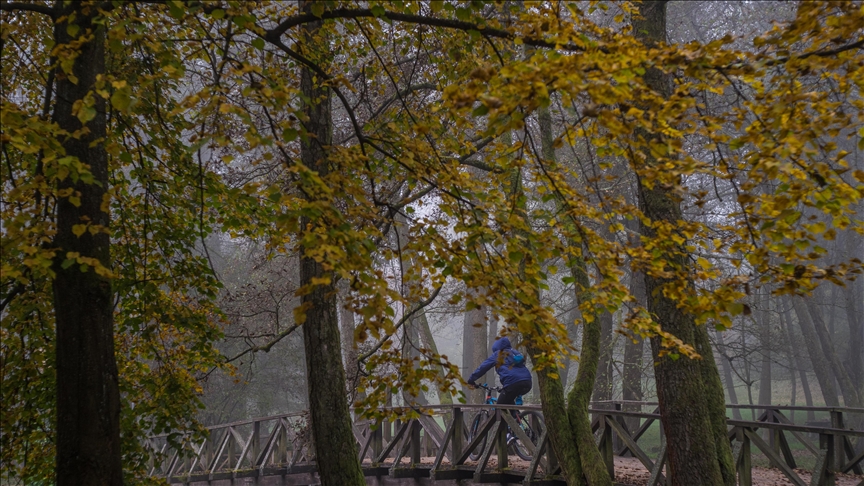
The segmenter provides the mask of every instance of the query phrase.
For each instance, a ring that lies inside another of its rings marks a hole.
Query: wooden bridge
[[[544,426],[536,442],[531,442],[505,410],[507,406],[490,409],[487,405],[427,406],[415,418],[392,422],[358,421],[353,427],[359,453],[368,485],[434,484],[441,485],[480,483],[540,485],[565,485]],[[318,485],[315,461],[303,412],[267,417],[209,427],[209,437],[201,443],[189,444],[179,450],[170,445],[166,436],[151,437],[146,444],[151,453],[150,476],[167,478],[169,482],[196,485]],[[740,486],[751,486],[754,453],[758,452],[796,486],[809,485],[796,470],[804,461],[812,463],[809,486],[834,486],[836,472],[862,474],[864,453],[853,445],[864,438],[864,431],[846,428],[846,419],[864,423],[864,409],[820,407],[746,406],[730,405],[726,407],[750,410],[752,420],[727,420]],[[645,467],[647,478],[639,484],[666,485],[664,474],[666,451],[656,403],[606,402],[592,407],[593,426],[600,450],[611,475],[615,477],[615,456],[633,456]],[[507,434],[513,430],[534,458],[529,463],[508,453]],[[797,425],[787,417],[795,411],[811,411],[826,418],[824,422]],[[466,420],[484,409],[490,411],[489,416],[472,439],[467,432]],[[643,450],[648,436],[654,436],[654,447]],[[536,406],[519,406],[520,410],[542,411]]]

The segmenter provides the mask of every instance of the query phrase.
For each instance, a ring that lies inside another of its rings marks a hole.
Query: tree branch
[[[277,334],[272,340],[265,344],[260,346],[255,346],[248,348],[239,354],[230,359],[226,359],[225,363],[229,363],[234,361],[247,354],[261,351],[265,352],[269,352],[272,347],[284,338],[301,326],[299,324],[291,327]]]
[[[289,29],[303,24],[326,19],[342,19],[379,18],[408,23],[459,30],[467,32],[473,30],[481,32],[485,36],[512,40],[518,37],[514,34],[505,30],[492,28],[470,22],[387,11],[381,16],[374,15],[371,9],[350,9],[340,8],[323,12],[320,17],[310,13],[302,14],[287,18],[276,27],[270,30],[273,35],[280,37]],[[575,44],[560,45],[540,39],[521,37],[524,44],[536,47],[557,48],[567,51],[573,51],[580,52],[585,50]]]
[[[55,19],[56,13],[54,9],[46,5],[20,2],[2,2],[0,5],[0,11],[29,11],[43,14]]]
[[[433,302],[443,287],[443,284],[433,291],[429,298],[418,303],[417,306],[403,316],[393,329],[393,333],[391,333],[381,340],[371,349],[358,358],[358,363],[362,363],[381,348],[385,342],[389,340],[398,329],[406,323],[409,319],[413,317],[416,312],[424,308]]]

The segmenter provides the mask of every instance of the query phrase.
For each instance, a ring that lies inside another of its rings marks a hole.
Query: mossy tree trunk
[[[346,379],[341,357],[338,309],[336,301],[337,292],[332,275],[327,273],[321,262],[302,254],[300,265],[300,287],[311,286],[311,291],[302,296],[301,303],[305,312],[305,320],[302,324],[305,348],[310,412],[318,473],[323,486],[362,486],[366,484],[355,444],[346,390]],[[304,67],[301,71],[301,92],[308,102],[304,104],[305,131],[310,135],[303,139],[301,146],[301,162],[324,179],[329,172],[327,149],[331,143],[332,125],[329,88],[320,85],[321,79],[314,76],[310,69]],[[321,45],[326,50],[326,35],[322,41],[319,31],[322,21],[306,23],[301,29],[303,48],[311,54]],[[304,216],[300,226],[306,231],[315,231],[326,222],[326,218],[311,219]],[[303,187],[306,200],[313,202],[326,196],[319,194],[321,188]],[[300,7],[306,11],[310,11],[311,3],[305,0]],[[330,284],[319,283],[325,277],[330,277]]]
[[[114,351],[112,286],[108,277],[101,275],[91,266],[82,271],[78,264],[64,265],[68,253],[73,252],[83,257],[95,259],[104,268],[110,268],[109,214],[104,204],[109,185],[107,153],[103,144],[107,128],[105,101],[93,92],[105,72],[105,27],[95,21],[100,16],[95,6],[77,2],[56,2],[56,18],[65,20],[56,23],[54,34],[57,46],[81,42],[70,74],[57,68],[56,103],[53,118],[59,128],[70,134],[86,128],[80,136],[68,135],[60,140],[67,156],[77,157],[88,169],[94,181],[86,182],[84,177],[67,177],[58,183],[58,192],[69,191],[78,195],[80,203],[75,205],[69,196],[57,199],[55,246],[58,250],[53,267],[56,275],[53,285],[56,326],[56,381],[57,385],[56,458],[56,485],[123,485],[120,440],[120,399],[117,368]],[[88,99],[93,100],[94,115],[83,127],[74,106]],[[105,229],[94,234],[88,231],[77,237],[73,230],[74,225],[88,224]]]
[[[574,385],[569,394],[566,406],[566,422],[572,431],[569,444],[553,444],[560,456],[559,448],[565,448],[568,454],[572,454],[571,449],[575,450],[576,457],[571,460],[570,467],[574,470],[567,475],[568,484],[573,485],[589,484],[591,486],[612,486],[612,481],[605,466],[591,431],[588,407],[595,384],[601,344],[602,324],[601,319],[586,319],[583,314],[583,331],[580,361]],[[587,299],[591,287],[584,260],[576,259],[570,263],[571,274],[575,281],[574,301],[577,305]],[[552,121],[548,109],[544,108],[538,112],[538,123],[540,127],[542,152],[543,158],[550,162],[556,161],[553,144]],[[552,383],[545,383],[546,390],[540,388],[544,403],[544,417],[551,413],[546,411],[547,394],[556,403],[564,404],[563,386],[560,379]],[[611,315],[609,315],[609,324],[611,333]],[[551,395],[561,393],[560,398]],[[557,425],[547,424],[550,429]],[[569,241],[574,245],[580,243]],[[558,440],[566,440],[563,436]],[[519,189],[521,193],[521,178]]]
[[[702,355],[702,359],[686,359],[663,353],[660,338],[652,338],[652,350],[655,362],[655,375],[662,422],[666,435],[670,478],[673,484],[684,486],[714,484],[735,485],[734,466],[729,442],[726,438],[724,401],[721,381],[708,341],[707,329],[703,326],[696,326],[693,317],[683,312],[674,301],[664,295],[663,288],[668,282],[663,278],[647,274],[645,279],[648,310],[665,331],[677,337],[685,344],[691,345]],[[649,221],[675,223],[683,218],[679,202],[665,190],[657,185],[649,187],[640,181],[639,200],[642,211]],[[639,5],[640,18],[634,19],[633,28],[635,35],[647,44],[666,42],[666,1],[645,1]],[[670,92],[670,78],[658,69],[651,68],[646,71],[645,82],[654,92],[668,96]],[[684,251],[669,257],[668,267],[684,270],[688,264]],[[649,238],[655,235],[651,227],[643,225],[642,235]],[[655,163],[652,155],[647,153],[645,164]],[[642,132],[644,138],[652,136]]]

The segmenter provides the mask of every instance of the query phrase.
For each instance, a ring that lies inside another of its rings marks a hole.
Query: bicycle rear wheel
[[[479,430],[488,418],[488,413],[485,409],[475,415],[469,430],[468,444],[478,435]],[[479,459],[485,449],[487,438],[484,436],[474,449],[469,455],[470,460],[475,461]]]
[[[535,448],[538,446],[540,438],[545,427],[542,417],[535,412],[528,411],[522,414],[519,421],[519,425],[532,443]],[[521,440],[518,435],[514,434],[515,438],[512,443],[514,451],[520,458],[527,461],[531,461],[533,457],[530,451]]]

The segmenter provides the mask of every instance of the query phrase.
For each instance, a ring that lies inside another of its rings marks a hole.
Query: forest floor
[[[626,457],[615,457],[615,482],[620,485],[635,486],[641,486],[646,485],[650,475],[638,459]],[[794,486],[794,483],[787,479],[779,469],[760,467],[753,467],[752,472],[753,486]],[[857,486],[864,480],[864,476],[837,474],[835,486]],[[810,484],[811,478],[810,472],[799,469],[794,470],[806,484]]]
[[[621,486],[643,486],[647,484],[650,474],[638,459],[630,457],[619,457],[615,456],[615,483]],[[779,469],[754,466],[752,470],[753,486],[794,486],[794,483],[787,479]],[[859,475],[837,474],[835,486],[857,486],[864,481],[864,476]],[[508,463],[511,468],[519,470],[528,470],[529,462],[522,460],[516,456],[509,456]],[[811,473],[801,469],[794,470],[807,485],[811,483]],[[422,457],[420,463],[431,464],[435,461],[433,457]],[[488,468],[493,468],[497,466],[497,461],[494,456],[489,459]],[[477,464],[472,461],[467,461],[466,465]],[[407,458],[403,458],[403,462],[407,464]],[[444,464],[448,462],[445,457]]]

